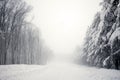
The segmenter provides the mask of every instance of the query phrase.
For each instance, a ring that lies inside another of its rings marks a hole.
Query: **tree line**
[[[50,49],[48,48],[46,48],[45,43],[44,45],[43,41],[40,36],[40,32],[38,28],[33,24],[27,21],[26,18],[28,14],[31,10],[32,9],[31,6],[27,5],[27,3],[25,1],[21,0],[0,0],[0,63],[1,65],[8,64],[45,64],[47,61],[49,53],[50,53]],[[43,59],[44,56],[44,61]],[[48,50],[49,52],[47,52]]]
[[[84,53],[81,55],[81,59],[82,63],[85,63],[89,65],[94,66],[108,68],[120,69],[120,0],[104,0],[102,1],[104,2],[100,3],[103,7],[102,10],[95,15],[95,18],[92,25],[89,27],[87,31],[85,40],[82,51]]]

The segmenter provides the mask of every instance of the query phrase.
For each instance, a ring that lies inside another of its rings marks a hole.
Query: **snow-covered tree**
[[[101,4],[103,7],[101,11],[97,13],[93,22],[93,23],[88,29],[85,41],[83,49],[83,53],[82,58],[86,57],[85,58],[84,61],[88,64],[92,65],[93,66],[103,67],[110,68],[114,68],[118,69],[119,65],[120,67],[120,52],[119,54],[120,46],[120,37],[119,39],[120,35],[119,29],[120,25],[120,0],[104,0]],[[117,58],[118,56],[119,58]]]

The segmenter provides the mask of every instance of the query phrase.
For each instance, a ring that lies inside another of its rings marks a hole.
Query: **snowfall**
[[[56,60],[51,62],[46,65],[23,65],[25,64],[21,65],[1,65],[0,68],[0,80],[120,80],[120,72],[119,70],[107,69],[93,67],[89,67],[85,66],[72,63],[68,62],[69,61],[64,61],[64,60],[63,58],[60,62],[60,60]]]

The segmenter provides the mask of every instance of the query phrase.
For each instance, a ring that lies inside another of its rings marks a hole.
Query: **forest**
[[[105,0],[99,4],[102,6],[102,10],[96,14],[94,20],[92,24],[88,29],[86,35],[86,36],[83,47],[82,46],[83,54],[81,56],[82,61],[81,62],[89,65],[94,66],[105,68],[120,69],[120,0]]]
[[[41,35],[41,33],[39,29],[32,23],[27,21],[27,19],[26,19],[29,14],[29,13],[32,9],[32,7],[28,5],[25,1],[21,0],[0,0],[0,63],[1,65],[10,64],[45,64],[47,63],[48,55],[49,55],[48,52],[50,53],[51,51],[43,42],[42,38],[40,37]]]

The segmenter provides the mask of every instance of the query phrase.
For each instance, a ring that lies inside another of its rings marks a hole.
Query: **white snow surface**
[[[81,65],[79,65],[71,63],[64,62],[58,63],[53,62],[47,65],[1,65],[0,68],[0,80],[120,80],[120,72],[119,70],[105,69],[101,68],[89,67]]]

